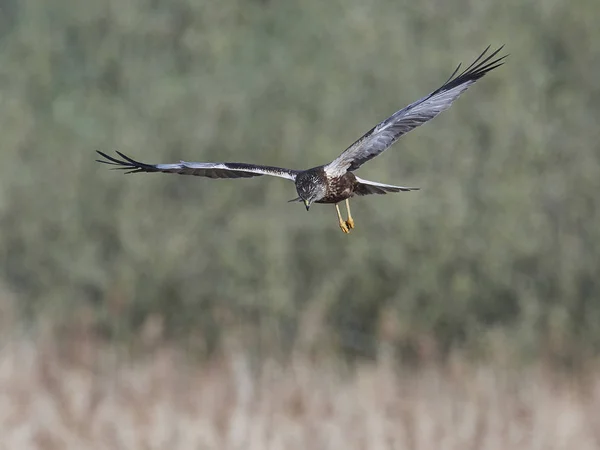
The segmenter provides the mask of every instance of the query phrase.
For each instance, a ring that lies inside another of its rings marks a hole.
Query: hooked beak
[[[303,200],[303,202],[305,205],[307,212],[309,209],[311,204],[310,203],[308,200]]]

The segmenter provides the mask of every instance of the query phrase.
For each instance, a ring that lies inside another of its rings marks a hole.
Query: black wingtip
[[[122,165],[126,162],[117,159],[101,151],[97,150],[95,151],[104,158],[106,159],[106,161],[102,160],[96,160],[96,161],[107,164],[120,165]]]
[[[463,83],[477,80],[492,70],[504,64],[509,54],[498,57],[496,56],[501,52],[505,45],[503,43],[502,45],[489,54],[488,53],[492,45],[488,45],[482,53],[467,67],[457,75],[458,70],[455,70],[453,74],[437,92],[444,90],[450,89]]]
[[[139,161],[135,160],[119,151],[116,151],[117,154],[129,163],[134,166],[140,169],[145,169],[150,170],[155,169],[155,166],[150,164],[143,163]]]
[[[117,155],[121,157],[123,160],[118,159],[103,152],[96,149],[96,153],[103,157],[105,160],[96,159],[97,162],[114,166],[118,166],[110,169],[125,170],[129,171],[124,173],[152,172],[157,171],[156,167],[152,165],[147,164],[136,161],[129,157],[118,151],[115,151]]]

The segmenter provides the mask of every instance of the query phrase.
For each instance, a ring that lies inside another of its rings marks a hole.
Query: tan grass
[[[414,370],[397,370],[384,363],[360,366],[349,374],[298,357],[286,366],[267,360],[254,372],[243,353],[235,353],[202,365],[190,363],[175,352],[163,348],[145,361],[132,362],[112,351],[92,343],[80,342],[76,351],[63,349],[51,343],[11,340],[0,352],[0,449],[422,449],[596,449],[600,444],[600,376],[590,376],[583,382],[557,376],[541,368],[513,371],[485,366],[474,367],[458,364]]]

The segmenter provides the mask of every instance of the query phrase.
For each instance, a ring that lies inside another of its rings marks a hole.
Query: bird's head
[[[296,179],[296,189],[299,196],[299,201],[302,201],[308,211],[312,203],[321,199],[326,195],[326,186],[319,176],[319,174],[311,171],[299,173]]]

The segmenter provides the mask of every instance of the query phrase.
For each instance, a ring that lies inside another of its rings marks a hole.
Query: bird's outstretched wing
[[[484,51],[472,64],[459,74],[460,64],[446,82],[439,88],[430,94],[398,111],[388,118],[374,127],[354,143],[337,158],[325,166],[325,171],[330,175],[338,176],[348,171],[354,171],[363,164],[381,153],[393,144],[404,134],[430,120],[451,106],[452,102],[470,86],[487,73],[503,64],[507,55],[495,58],[498,53],[502,50],[503,46],[492,52],[489,56],[485,57],[490,47],[488,46]]]
[[[123,159],[119,159],[110,156],[100,151],[96,152],[104,158],[96,160],[101,163],[112,165],[116,169],[126,170],[126,173],[154,172],[173,173],[185,175],[203,176],[210,178],[245,178],[268,175],[284,178],[295,181],[298,171],[278,167],[264,166],[241,163],[216,163],[186,162],[182,161],[172,164],[148,164],[136,161],[120,152],[115,152]]]

